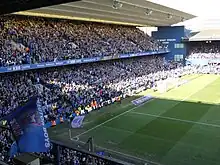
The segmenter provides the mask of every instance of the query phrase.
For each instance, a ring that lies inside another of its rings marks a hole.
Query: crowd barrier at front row
[[[59,165],[61,164],[61,160],[60,158],[63,153],[62,150],[66,149],[71,150],[75,152],[76,156],[89,157],[90,159],[92,158],[96,160],[96,162],[98,161],[106,164],[113,165],[130,165],[134,163],[129,163],[122,160],[117,159],[104,155],[100,155],[94,151],[94,152],[87,151],[86,148],[76,148],[77,144],[73,143],[69,144],[64,144],[63,142],[52,140],[50,140],[51,146],[50,154],[54,155],[54,158],[49,157],[45,155],[45,156],[41,154],[35,153],[22,153],[18,155],[12,160],[10,161],[10,165],[12,162],[16,165],[27,164],[27,161],[30,161],[29,157],[40,158],[40,163],[38,164],[48,164]],[[5,165],[9,165],[5,162],[0,161],[0,164]],[[1,130],[2,129],[6,129],[8,128],[1,127],[0,132]],[[5,147],[9,149],[7,150],[10,150],[10,147],[8,146]],[[63,161],[62,164],[64,163]]]

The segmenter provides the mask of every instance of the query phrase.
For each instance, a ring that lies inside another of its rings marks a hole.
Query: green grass
[[[173,89],[168,92],[163,94],[155,93],[150,90],[143,92],[137,96],[130,97],[122,102],[122,104],[115,104],[94,112],[86,116],[84,128],[80,129],[71,129],[72,137],[77,137],[79,141],[77,142],[70,140],[68,131],[69,127],[67,123],[58,126],[49,130],[51,138],[55,140],[59,140],[71,145],[82,142],[86,142],[89,137],[94,137],[94,141],[96,145],[96,150],[104,150],[109,153],[114,157],[126,160],[127,159],[135,164],[140,164],[144,162],[149,162],[149,164],[178,165],[219,165],[220,163],[220,101],[220,76],[216,75],[192,75],[183,78],[190,80],[188,83],[178,88]],[[141,106],[135,106],[131,104],[131,100],[149,94],[157,97],[153,100],[148,102]]]

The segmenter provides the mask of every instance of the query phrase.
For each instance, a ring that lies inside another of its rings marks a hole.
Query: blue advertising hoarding
[[[156,55],[162,54],[169,53],[169,50],[164,50],[160,51],[152,51],[139,53],[131,54],[123,54],[116,56],[106,56],[102,57],[86,58],[78,59],[68,60],[53,62],[48,62],[35,64],[31,64],[17,65],[5,67],[0,67],[0,73],[13,72],[18,71],[22,71],[27,70],[44,68],[60,66],[70,65],[77,64],[94,62],[110,60],[115,59],[128,58],[141,56]]]

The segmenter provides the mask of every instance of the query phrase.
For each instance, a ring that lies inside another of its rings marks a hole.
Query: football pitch
[[[150,164],[165,165],[220,165],[220,75],[190,75],[183,78],[190,81],[179,87],[162,94],[148,90],[141,93],[136,96],[130,97],[122,101],[122,104],[116,103],[110,106],[104,108],[98,111],[95,111],[86,116],[83,128],[70,130],[72,140],[70,140],[69,127],[67,123],[59,125],[49,130],[51,139],[62,141],[70,145],[76,143],[85,143],[89,137],[93,137],[95,146],[97,151],[104,151],[113,155],[125,157],[136,160],[140,162],[146,162]],[[153,100],[137,106],[131,104],[131,101],[145,95],[151,95],[155,97]]]

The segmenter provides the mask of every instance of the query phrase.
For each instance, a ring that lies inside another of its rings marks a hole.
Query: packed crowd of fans
[[[11,132],[8,130],[4,130],[0,128],[0,161],[6,162],[10,161],[9,157],[9,153],[10,147],[13,142],[11,136]]]
[[[33,96],[38,95],[41,99],[44,107],[45,115],[56,115],[55,111],[50,110],[56,107],[61,112],[64,108],[67,113],[72,110],[76,110],[80,107],[84,110],[91,102],[96,101],[96,106],[101,107],[114,98],[119,96],[124,97],[132,93],[134,88],[137,88],[141,86],[146,86],[147,81],[152,81],[153,77],[158,78],[153,74],[159,71],[172,69],[177,66],[173,64],[165,65],[162,57],[158,57],[144,57],[138,58],[104,62],[98,63],[92,63],[60,68],[53,68],[45,70],[41,70],[16,73],[6,74],[0,75],[1,82],[0,85],[0,102],[1,116],[6,115],[25,103]],[[48,117],[44,118],[48,121]]]
[[[28,71],[24,72],[6,73],[0,75],[0,118],[12,112],[17,108],[25,104],[31,97],[38,96],[41,102],[44,115],[45,124],[61,117],[71,118],[72,114],[79,115],[88,113],[93,110],[98,109],[135,94],[155,86],[156,82],[172,77],[176,77],[192,73],[219,72],[218,68],[201,68],[189,66],[185,67],[173,62],[166,63],[163,57],[159,56],[148,56],[142,57],[93,63],[55,68]],[[90,23],[74,22],[66,20],[55,20],[43,18],[12,16],[5,16],[0,18],[0,67],[4,66],[55,61],[103,56],[150,51],[162,48],[160,44],[135,27]],[[61,146],[60,155],[60,164],[65,165],[71,164],[78,165],[91,164],[104,165],[108,165],[109,163],[97,158],[93,160],[93,157]],[[11,133],[7,130],[0,130],[0,160],[12,164],[8,154],[12,142]],[[45,156],[55,162],[55,156],[52,151],[40,156]],[[194,53],[198,52],[197,48]]]
[[[163,64],[163,58],[147,57],[134,60],[112,61],[108,62],[78,65],[72,67],[54,68],[45,70],[41,70],[4,74],[0,75],[0,117],[3,117],[26,103],[32,96],[37,96],[42,101],[45,124],[62,116],[69,118],[72,113],[77,114],[87,113],[92,110],[100,108],[114,102],[119,98],[121,99],[137,91],[138,86],[145,90],[147,75],[161,70],[176,66],[167,66]],[[154,51],[162,48],[159,43],[151,38],[135,27],[130,27],[118,25],[110,25],[104,24],[75,22],[66,20],[62,20],[31,17],[15,16],[6,16],[0,17],[0,67],[6,66],[58,61],[64,60],[105,56],[112,56],[120,54]],[[94,164],[92,157],[66,148],[61,148],[60,164]],[[0,130],[0,160],[12,164],[8,152],[13,141],[11,137],[11,133],[7,130]],[[99,159],[95,159],[95,164],[109,164]],[[52,153],[45,154],[53,161],[55,157]]]
[[[150,88],[157,79],[165,78],[165,74],[160,75],[161,71],[171,70],[177,67],[176,63],[165,64],[163,57],[152,56],[150,57],[145,57],[129,59],[110,61],[98,63],[92,63],[60,68],[54,68],[48,69],[14,73],[9,73],[0,75],[1,82],[0,85],[0,101],[1,117],[13,111],[18,107],[23,105],[33,96],[38,95],[42,102],[44,114],[45,122],[47,122],[62,116],[68,117],[73,113],[85,113],[89,111],[88,106],[92,110],[115,102],[118,97],[121,99],[145,89]],[[8,157],[5,155],[4,159],[2,158],[5,162]],[[5,137],[5,133],[0,137]],[[92,103],[96,102],[95,107]]]
[[[133,53],[144,52],[152,50],[158,50],[160,47],[159,43],[140,30],[135,27],[116,25],[112,25],[97,23],[91,23],[75,22],[68,20],[63,20],[34,17],[28,17],[11,15],[9,16],[4,16],[0,17],[0,46],[1,50],[0,55],[0,67],[3,66],[37,63],[66,60],[69,59],[73,59],[114,55],[129,53]]]
[[[153,87],[157,81],[164,80],[170,77],[181,76],[186,74],[202,72],[202,73],[213,72],[217,73],[220,71],[214,67],[207,69],[189,66],[187,67],[183,67],[176,63],[165,63],[163,57],[157,56],[145,56],[136,58],[93,63],[65,67],[53,68],[48,69],[14,73],[9,73],[0,75],[1,82],[0,85],[0,103],[1,117],[15,110],[19,106],[23,105],[33,96],[38,95],[42,103],[43,107],[45,122],[46,122],[56,119],[61,116],[69,117],[74,113],[88,113],[89,110],[97,109],[115,102],[118,98],[122,99],[126,97]],[[77,164],[77,162],[89,162],[91,159],[82,154],[74,151],[68,152],[65,148],[62,152],[61,160],[63,160],[63,164],[67,163],[66,161]],[[0,160],[8,161],[8,150],[12,142],[11,138],[9,138],[10,134],[8,131],[1,131],[0,135],[1,141]],[[51,159],[55,157],[49,153],[48,153]],[[107,164],[105,163],[96,163],[99,164]]]
[[[191,43],[189,54],[188,58],[191,59],[220,59],[220,46],[219,42],[210,42],[212,43],[208,42],[209,43],[205,42],[199,42],[197,43]]]

